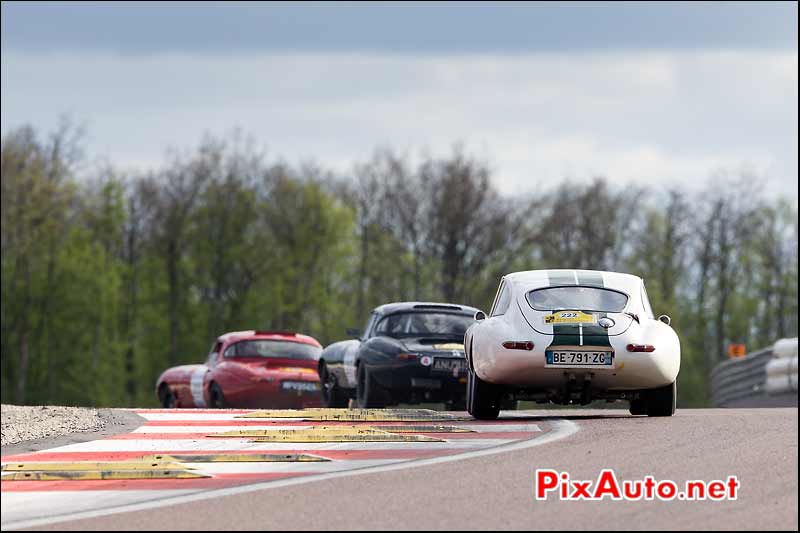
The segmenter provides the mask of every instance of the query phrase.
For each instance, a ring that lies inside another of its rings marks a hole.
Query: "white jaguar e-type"
[[[676,380],[680,365],[680,343],[667,315],[655,319],[641,278],[630,274],[583,270],[536,270],[509,274],[503,277],[488,317],[481,310],[476,313],[476,320],[465,333],[465,346],[468,368],[467,409],[477,419],[497,419],[500,410],[515,400],[585,405],[594,400],[629,400],[631,414],[654,416],[672,416],[676,403]]]

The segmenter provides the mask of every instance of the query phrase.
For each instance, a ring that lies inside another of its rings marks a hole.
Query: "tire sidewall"
[[[673,383],[657,389],[653,389],[648,392],[646,400],[646,410],[648,416],[657,417],[666,417],[674,415],[676,410],[677,396],[677,386],[675,381]]]
[[[168,385],[163,385],[160,391],[159,395],[159,399],[161,404],[163,408],[167,409],[171,409],[176,407],[176,402],[175,397]]]
[[[356,401],[358,407],[363,408],[369,407],[369,379],[366,368],[363,364],[359,364],[357,372]]]
[[[361,408],[379,408],[384,407],[386,402],[385,393],[371,377],[369,371],[363,363],[358,365],[357,378],[356,401],[357,405]]]
[[[226,408],[226,404],[223,392],[220,386],[216,383],[212,383],[212,384],[209,390],[209,397],[210,403],[212,408],[222,409]]]
[[[477,419],[491,420],[497,418],[500,410],[499,407],[500,398],[498,396],[499,392],[496,386],[484,382],[472,371],[468,371],[467,409],[470,414]]]
[[[327,369],[327,365],[323,363],[320,367],[319,376],[321,384],[322,394],[321,392],[322,400],[323,407],[334,407],[336,395],[336,385],[335,380]],[[327,383],[333,381],[328,389]]]

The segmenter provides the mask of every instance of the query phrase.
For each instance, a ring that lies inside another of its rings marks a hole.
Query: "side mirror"
[[[658,320],[666,324],[666,325],[670,325],[671,323],[671,318],[667,315],[660,315],[658,318]]]
[[[478,310],[480,311],[476,311],[474,318],[476,321],[482,321],[486,319],[486,314],[482,311]]]
[[[347,336],[356,339],[360,338],[360,330],[356,328],[347,328],[346,331]]]

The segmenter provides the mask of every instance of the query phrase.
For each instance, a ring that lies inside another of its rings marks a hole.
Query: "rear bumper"
[[[466,367],[457,373],[434,370],[430,367],[423,366],[416,360],[402,366],[387,367],[371,369],[370,377],[376,380],[379,385],[391,392],[392,396],[400,399],[417,394],[432,400],[441,399],[461,398],[466,395],[466,382],[467,376]]]
[[[483,380],[491,383],[525,388],[547,390],[558,389],[567,381],[574,379],[579,382],[590,379],[594,389],[607,390],[634,390],[660,387],[674,382],[677,377],[680,365],[680,353],[673,350],[665,350],[648,353],[633,353],[614,348],[613,367],[571,368],[546,366],[544,350],[526,351],[501,349],[487,357],[475,358],[473,362],[478,376]]]
[[[232,407],[271,409],[297,409],[307,407],[321,407],[321,393],[319,381],[293,377],[287,378],[277,378],[270,381],[265,380],[254,383],[249,383],[235,390],[224,391],[227,403]],[[285,380],[296,383],[311,384],[316,388],[312,390],[285,389],[282,385]]]
[[[321,398],[321,392],[296,394],[288,394],[284,392],[276,394],[262,402],[265,407],[280,409],[297,409],[319,407],[322,405]]]

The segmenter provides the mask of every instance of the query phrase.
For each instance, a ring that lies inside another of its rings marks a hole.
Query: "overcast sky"
[[[25,123],[51,130],[63,113],[86,125],[89,153],[131,168],[156,166],[168,147],[195,147],[205,132],[224,134],[237,127],[252,135],[273,154],[294,162],[310,159],[344,172],[383,145],[418,154],[423,148],[444,155],[457,140],[492,164],[496,183],[504,192],[531,191],[543,181],[586,180],[599,174],[619,183],[699,184],[720,172],[750,172],[763,179],[770,192],[797,197],[798,149],[798,100],[797,3],[632,4],[510,3],[341,4],[85,3],[2,3],[2,132]]]

